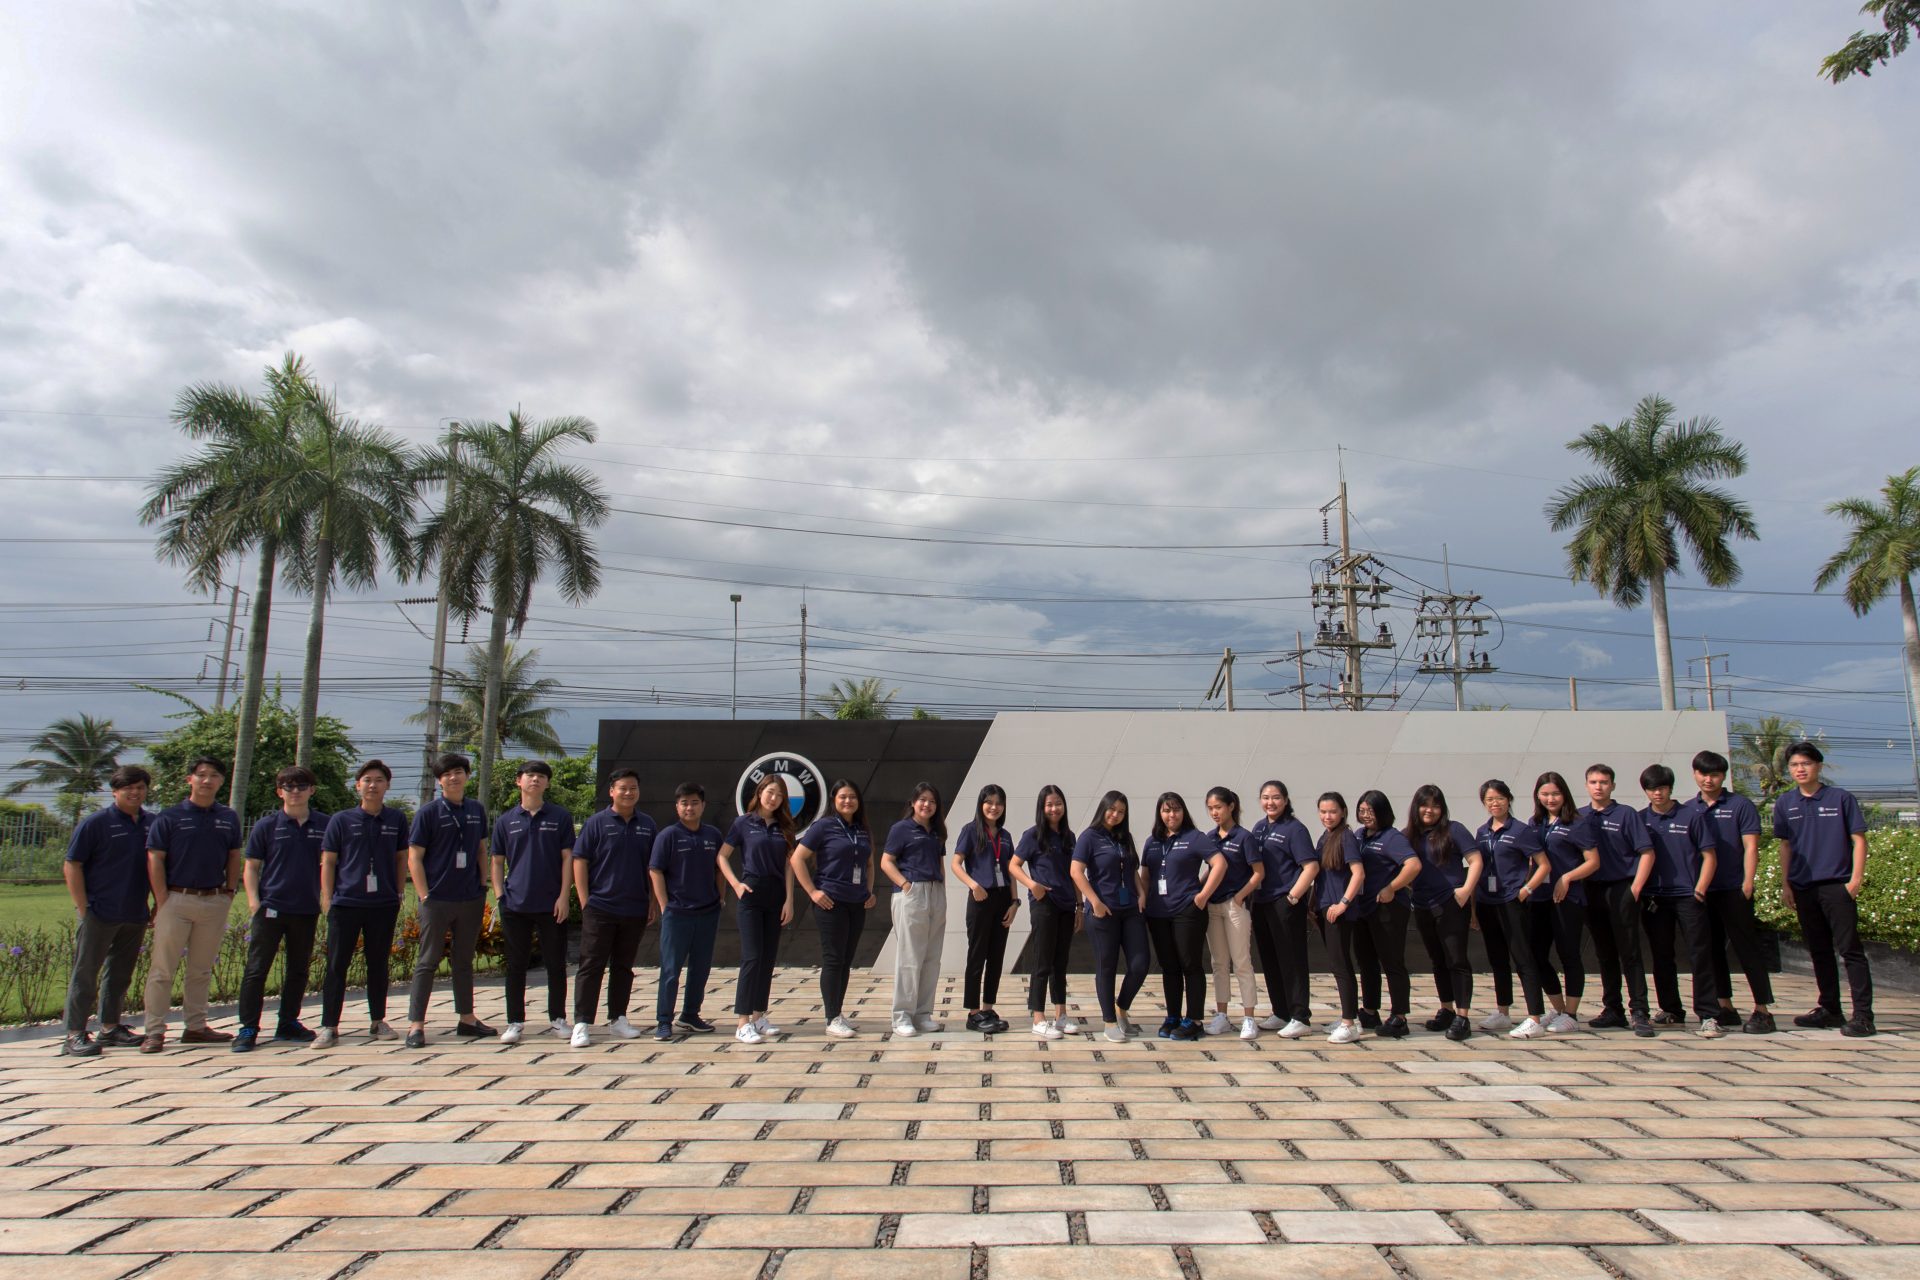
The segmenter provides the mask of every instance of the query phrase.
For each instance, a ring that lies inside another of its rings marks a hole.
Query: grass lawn
[[[14,885],[0,883],[0,934],[22,928],[57,927],[73,920],[73,905],[64,884]]]

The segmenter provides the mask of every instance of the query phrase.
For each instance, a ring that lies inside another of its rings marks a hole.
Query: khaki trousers
[[[153,923],[153,947],[145,990],[145,1031],[149,1035],[165,1031],[174,978],[184,952],[186,965],[182,1009],[187,1029],[205,1029],[212,973],[227,926],[233,895],[224,893],[207,896],[172,892],[158,910]]]

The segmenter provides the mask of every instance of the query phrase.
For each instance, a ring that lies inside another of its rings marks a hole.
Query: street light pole
[[[738,665],[739,611],[742,595],[732,593],[729,598],[733,607],[732,691],[730,699],[730,718],[737,720]]]

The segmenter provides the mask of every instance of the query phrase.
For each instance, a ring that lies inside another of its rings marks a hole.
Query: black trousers
[[[1585,882],[1587,902],[1586,916],[1601,970],[1603,1009],[1613,1013],[1622,1013],[1622,977],[1632,1012],[1643,1017],[1649,1013],[1646,978],[1642,956],[1640,909],[1629,880],[1598,881],[1590,878]]]
[[[1469,912],[1451,893],[1433,906],[1414,908],[1412,914],[1431,964],[1437,997],[1441,1004],[1470,1009],[1472,1004],[1473,972],[1467,949],[1470,920]]]
[[[968,1010],[991,1009],[996,1005],[999,984],[1003,969],[1005,948],[1010,931],[1005,922],[1014,900],[1012,890],[1005,886],[986,888],[985,900],[973,900],[970,893],[966,909],[965,924],[967,941],[963,1001]]]
[[[1066,1001],[1067,971],[1076,915],[1070,895],[1053,889],[1045,899],[1030,903],[1030,920],[1032,936],[1033,966],[1030,978],[1028,1005],[1030,1012],[1041,1012],[1046,1006],[1046,997],[1050,993],[1054,1005],[1064,1005]],[[1056,899],[1070,903],[1064,910],[1053,905]]]
[[[1172,917],[1148,917],[1146,924],[1162,975],[1168,1016],[1177,1019],[1201,1020],[1205,1017],[1206,975],[1204,952],[1208,919],[1204,908],[1190,909]]]
[[[1350,1022],[1358,1018],[1359,999],[1353,959],[1354,939],[1364,928],[1364,919],[1350,919],[1343,914],[1342,919],[1330,923],[1322,916],[1319,920],[1321,934],[1340,1001],[1342,1019]]]
[[[1762,1007],[1773,1003],[1768,955],[1760,940],[1758,926],[1751,902],[1739,888],[1709,891],[1706,896],[1716,994],[1721,1001],[1731,1002],[1733,993],[1727,954],[1730,945],[1745,976],[1754,1002]]]
[[[84,913],[75,933],[74,958],[65,1008],[66,1029],[71,1033],[85,1032],[97,998],[102,1032],[109,1031],[121,1023],[124,1003],[148,924],[145,920],[127,923],[103,921],[89,910]],[[104,964],[106,979],[103,987],[99,979]]]
[[[1528,901],[1523,914],[1526,942],[1534,957],[1543,993],[1550,995],[1560,995],[1577,1000],[1583,996],[1585,975],[1582,941],[1587,909],[1583,903],[1553,902],[1547,896]],[[1556,952],[1560,961],[1560,973],[1556,971],[1552,960]]]
[[[1405,960],[1406,931],[1411,909],[1407,895],[1402,890],[1389,904],[1379,905],[1360,922],[1364,927],[1356,930],[1354,941],[1355,960],[1362,988],[1361,1004],[1364,1009],[1378,1011],[1381,1006],[1381,984],[1383,971],[1391,1003],[1390,1013],[1404,1017],[1410,1007],[1410,981]]]
[[[1295,905],[1284,896],[1266,903],[1251,903],[1253,936],[1266,982],[1270,1002],[1275,1015],[1304,1023],[1309,1022],[1307,936],[1310,912],[1305,902]]]
[[[277,952],[284,941],[286,956],[278,1016],[280,1026],[297,1024],[306,990],[318,915],[269,915],[265,907],[252,915],[247,957],[238,998],[238,1020],[241,1027],[258,1029],[263,1008],[266,979]]]
[[[1840,1006],[1836,953],[1846,968],[1854,1017],[1871,1020],[1873,991],[1869,964],[1857,932],[1857,904],[1841,880],[1794,888],[1797,915],[1816,977],[1820,1006],[1833,1014],[1844,1016]]]
[[[1703,1019],[1714,1017],[1718,1009],[1717,990],[1712,970],[1711,933],[1704,905],[1691,896],[1648,896],[1642,902],[1643,924],[1652,949],[1656,998],[1662,1011],[1684,1018],[1685,1010],[1679,988],[1675,951],[1676,938],[1685,947],[1688,958],[1694,1012]]]
[[[552,911],[528,913],[501,910],[500,917],[505,953],[505,996],[507,1022],[522,1023],[526,1022],[525,992],[533,942],[537,935],[547,980],[547,1012],[550,1020],[563,1021],[566,1016],[566,925],[553,919]]]
[[[854,955],[863,932],[867,910],[863,903],[836,902],[831,910],[814,909],[821,955],[820,988],[824,1017],[829,1021],[842,1015]]]
[[[628,1014],[633,983],[633,967],[647,924],[645,915],[625,916],[602,911],[589,905],[582,910],[581,956],[574,989],[574,1023],[592,1024],[605,977],[607,989],[608,1021]]]
[[[1545,1017],[1544,987],[1540,960],[1528,932],[1534,913],[1531,905],[1515,899],[1491,905],[1480,904],[1483,935],[1489,918],[1497,922],[1496,926],[1507,946],[1507,956],[1511,965],[1520,975],[1522,993],[1528,1015],[1538,1020]],[[1511,987],[1509,982],[1507,997],[1501,1004],[1511,1004]]]
[[[335,905],[328,911],[327,960],[322,993],[322,1025],[337,1030],[343,1013],[347,982],[357,942],[363,944],[366,961],[367,999],[370,1021],[385,1020],[390,980],[390,957],[399,909],[397,904],[378,906]]]
[[[786,905],[784,876],[743,876],[751,891],[740,899],[737,910],[741,949],[741,956],[734,1011],[741,1016],[764,1012],[768,1009],[781,927],[780,916]]]
[[[1145,921],[1138,909],[1113,910],[1104,918],[1088,913],[1087,924],[1095,955],[1095,987],[1103,1018],[1109,1024],[1115,1022],[1117,1011],[1130,1009],[1146,978],[1149,966],[1149,945]],[[1116,996],[1115,981],[1124,957],[1125,972]]]
[[[1476,899],[1474,906],[1474,919],[1478,924],[1489,965],[1489,975],[1493,984],[1495,1005],[1503,1011],[1513,1004],[1513,975],[1515,952],[1526,945],[1520,934],[1511,934],[1498,904]]]

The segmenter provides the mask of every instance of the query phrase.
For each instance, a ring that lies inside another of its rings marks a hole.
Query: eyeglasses
[[[287,791],[309,791],[314,789],[314,785],[302,783],[288,783],[280,785],[280,789]]]

